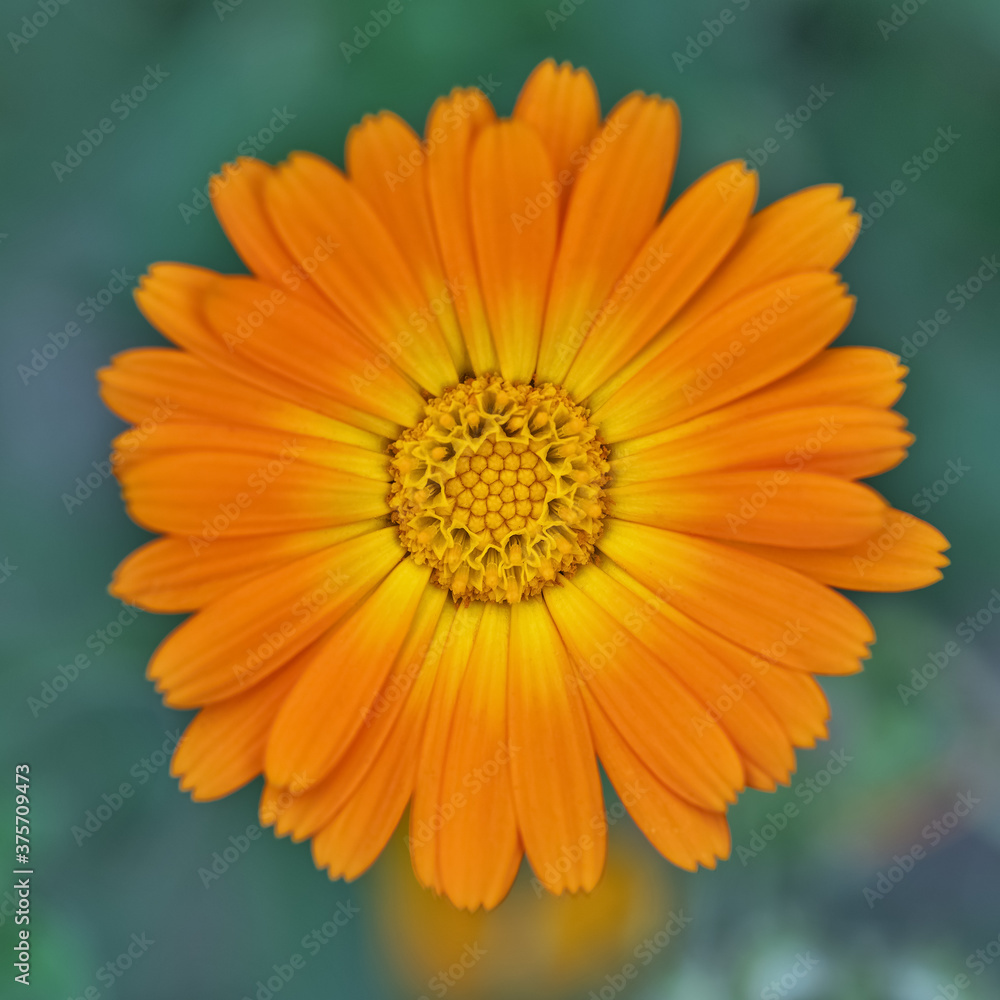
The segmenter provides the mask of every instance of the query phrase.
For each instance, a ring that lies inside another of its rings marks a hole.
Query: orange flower
[[[548,60],[529,77],[510,119],[500,120],[479,90],[457,90],[433,106],[424,140],[390,112],[367,118],[348,137],[345,172],[302,152],[276,168],[248,158],[226,167],[214,185],[214,209],[252,276],[225,276],[183,264],[154,265],[136,296],[144,315],[180,349],[129,350],[100,374],[106,404],[134,426],[116,465],[130,514],[161,535],[119,566],[111,591],[152,611],[197,612],[158,648],[148,670],[170,707],[200,708],[174,758],[174,772],[199,801],[224,796],[264,773],[261,817],[295,839],[311,838],[315,862],[336,877],[355,878],[373,862],[410,803],[410,854],[418,878],[462,907],[493,906],[505,896],[525,852],[538,877],[555,893],[593,888],[604,865],[606,831],[597,758],[643,832],[680,867],[712,866],[730,850],[725,810],[745,786],[769,790],[790,779],[795,751],[825,736],[826,701],[812,674],[854,673],[874,637],[866,617],[834,589],[905,591],[939,579],[945,538],[858,481],[896,466],[912,439],[893,406],[906,370],[884,350],[828,347],[849,322],[854,302],[833,270],[854,241],[859,219],[838,186],[808,188],[753,215],[757,178],[736,160],[708,172],[662,213],[678,148],[679,116],[672,101],[632,93],[603,120],[590,75]]]

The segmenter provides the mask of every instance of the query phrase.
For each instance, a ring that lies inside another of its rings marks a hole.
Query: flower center
[[[607,449],[584,408],[576,404],[562,388],[554,384],[514,385],[496,375],[471,378],[427,402],[425,419],[402,435],[390,448],[393,483],[387,499],[402,542],[419,564],[433,567],[432,580],[459,598],[512,603],[538,593],[561,573],[569,575],[591,559],[607,507],[603,488],[608,479]]]

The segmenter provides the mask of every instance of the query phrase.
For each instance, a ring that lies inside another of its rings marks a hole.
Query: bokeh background
[[[667,4],[657,0],[409,0],[364,50],[342,49],[385,0],[5,0],[0,10],[0,101],[3,183],[0,187],[0,441],[3,449],[0,538],[4,817],[12,814],[14,762],[32,764],[34,995],[55,999],[458,997],[813,998],[920,1000],[996,997],[1000,988],[999,619],[1000,565],[996,525],[1000,279],[968,282],[1000,249],[1000,7],[995,0],[710,0]],[[127,615],[105,589],[114,565],[147,536],[125,517],[116,484],[100,470],[120,424],[99,404],[93,372],[120,349],[162,342],[111,279],[130,285],[150,262],[171,258],[231,271],[242,269],[201,196],[210,174],[253,138],[271,163],[300,147],[341,162],[345,131],[366,112],[392,107],[419,128],[434,98],[454,86],[490,81],[496,106],[507,114],[529,69],[549,54],[590,68],[606,108],[633,88],[673,95],[682,109],[684,136],[674,193],[724,158],[757,157],[764,203],[814,182],[840,181],[866,211],[865,231],[842,269],[860,302],[845,341],[906,352],[912,372],[901,407],[918,438],[909,460],[876,483],[897,507],[927,516],[951,537],[953,565],[935,588],[907,595],[859,596],[880,637],[864,674],[825,683],[835,713],[829,741],[802,755],[794,785],[772,796],[749,792],[731,812],[735,855],[715,871],[686,875],[659,859],[626,817],[614,824],[609,873],[590,899],[538,899],[526,870],[511,898],[492,915],[463,916],[416,888],[398,843],[356,884],[331,883],[313,868],[307,848],[264,833],[210,882],[200,874],[256,821],[256,785],[218,803],[194,806],[170,778],[162,750],[188,717],[163,708],[142,673],[153,647],[177,621],[147,614]],[[109,113],[115,128],[69,172],[52,165]],[[12,996],[10,897],[0,888],[1,996]],[[952,641],[960,651],[913,697],[899,688]],[[127,780],[136,791],[88,836],[74,830]],[[126,115],[109,109],[153,68],[160,82]],[[22,369],[75,318],[81,329],[28,377]],[[813,92],[828,95],[794,125],[784,125]],[[2,818],[0,838],[6,868],[13,824]],[[305,963],[286,981],[276,977],[297,952]],[[62,684],[80,653],[91,665]],[[927,852],[904,872],[906,857],[917,844]],[[67,506],[82,478],[90,494]],[[282,130],[262,133],[281,111]]]

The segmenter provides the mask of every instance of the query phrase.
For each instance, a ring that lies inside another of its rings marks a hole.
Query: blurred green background
[[[34,994],[48,998],[332,998],[429,996],[715,998],[986,999],[1000,994],[1000,771],[997,767],[1000,623],[987,608],[1000,581],[996,524],[1000,280],[967,283],[1000,248],[1000,7],[995,0],[729,0],[667,4],[650,0],[402,0],[402,11],[348,61],[343,48],[385,0],[146,0],[4,0],[0,65],[4,184],[0,188],[0,439],[4,451],[0,520],[4,785],[0,843],[10,859],[14,763],[30,762],[35,873],[32,924]],[[142,674],[151,650],[177,621],[143,613],[114,626],[123,608],[105,592],[114,565],[147,536],[125,517],[116,484],[100,471],[119,423],[99,404],[93,372],[120,349],[161,342],[124,293],[100,295],[118,270],[127,282],[161,258],[241,270],[202,197],[208,176],[257,135],[271,163],[300,147],[341,162],[346,130],[365,113],[391,107],[419,128],[436,95],[489,78],[497,108],[507,114],[529,69],[549,55],[589,67],[606,108],[636,87],[676,97],[685,127],[674,194],[711,166],[736,155],[758,158],[764,203],[811,183],[837,181],[867,209],[866,229],[842,269],[860,303],[845,341],[907,352],[912,373],[901,407],[918,439],[908,462],[875,483],[899,508],[925,515],[951,538],[953,564],[942,582],[924,593],[859,597],[880,637],[864,674],[825,683],[835,713],[829,742],[802,754],[795,782],[775,795],[748,793],[731,812],[735,856],[716,871],[686,875],[658,858],[626,818],[615,824],[610,874],[591,900],[537,900],[528,877],[495,915],[462,917],[417,889],[397,845],[357,884],[331,883],[313,868],[307,847],[263,835],[206,886],[199,874],[256,820],[257,785],[218,803],[194,806],[176,787],[159,751],[188,716],[164,709]],[[10,963],[13,935],[7,880],[0,891],[1,996],[17,996]],[[898,688],[952,640],[961,652],[912,698]],[[91,154],[65,171],[52,166],[105,116],[114,123]],[[73,831],[127,780],[136,791],[89,837]],[[22,369],[75,318],[81,327],[36,373]],[[46,704],[43,693],[83,653],[91,661]],[[113,102],[144,79],[157,85],[134,107]],[[68,509],[64,498],[93,472],[91,494]],[[830,96],[791,125],[813,88]],[[976,803],[952,824],[951,809],[963,793]],[[279,974],[297,952],[305,962],[286,982]],[[266,139],[276,108],[287,124]],[[914,844],[926,851],[904,874]]]

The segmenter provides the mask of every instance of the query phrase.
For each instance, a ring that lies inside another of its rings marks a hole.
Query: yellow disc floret
[[[606,509],[603,488],[608,478],[607,450],[585,410],[555,384],[513,385],[495,374],[469,379],[425,404],[426,418],[401,436],[390,448],[393,482],[388,501],[402,541],[417,563],[433,567],[432,579],[459,598],[512,603],[536,594],[561,573],[568,575],[591,559]]]

